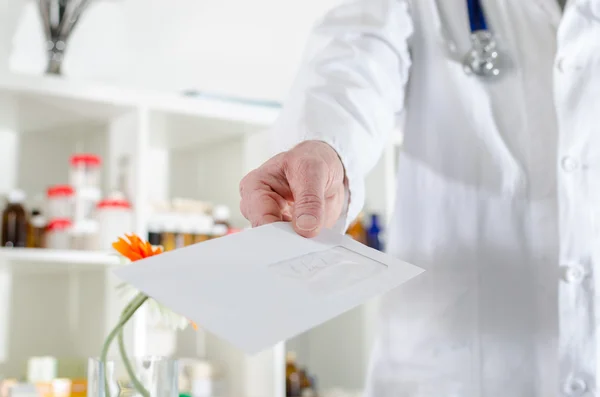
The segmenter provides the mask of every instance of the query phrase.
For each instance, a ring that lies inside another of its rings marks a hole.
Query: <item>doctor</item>
[[[599,395],[598,343],[600,244],[600,0],[569,0],[565,6],[554,0],[352,0],[331,11],[314,30],[309,54],[275,129],[282,152],[245,177],[241,184],[241,210],[254,226],[276,221],[291,221],[302,236],[315,236],[323,227],[333,227],[340,216],[347,226],[363,206],[365,176],[375,164],[400,116],[405,116],[403,150],[399,159],[396,208],[388,236],[388,252],[428,270],[385,298],[380,331],[368,379],[368,397],[539,397]]]

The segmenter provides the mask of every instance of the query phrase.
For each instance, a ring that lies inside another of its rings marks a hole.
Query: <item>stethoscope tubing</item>
[[[487,31],[488,29],[487,23],[482,5],[480,0],[467,0],[467,5],[470,27],[471,33],[478,31]]]

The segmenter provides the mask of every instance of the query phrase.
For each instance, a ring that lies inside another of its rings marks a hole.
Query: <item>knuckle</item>
[[[257,191],[255,195],[253,195],[252,200],[258,206],[260,206],[260,208],[267,208],[272,205],[276,200],[276,193],[272,192],[261,191]]]
[[[253,170],[243,177],[239,184],[239,190],[240,196],[244,197],[245,193],[247,193],[249,189],[257,178],[258,172],[260,171],[256,170]]]
[[[296,184],[300,184],[300,186],[316,183],[317,185],[321,185],[323,181],[327,179],[328,169],[324,161],[310,156],[306,156],[299,159],[292,164],[290,164],[288,176]]]
[[[303,192],[302,194],[296,202],[294,206],[304,209],[311,209],[320,210],[322,203],[322,198],[317,192]]]
[[[243,201],[244,207],[248,215],[252,217],[252,214],[256,213],[258,214],[267,211],[276,203],[276,195],[274,192],[270,192],[262,190],[254,190],[248,193],[246,197]]]

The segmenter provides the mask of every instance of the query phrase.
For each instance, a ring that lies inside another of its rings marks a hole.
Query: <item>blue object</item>
[[[316,377],[314,375],[312,376],[308,376],[309,382],[313,391],[316,392],[318,390]]]
[[[378,250],[383,251],[383,245],[381,239],[382,228],[380,224],[379,215],[375,214],[371,214],[371,223],[367,231],[367,245],[372,248]]]
[[[482,31],[488,30],[486,20],[480,0],[467,0],[467,5],[471,32]]]

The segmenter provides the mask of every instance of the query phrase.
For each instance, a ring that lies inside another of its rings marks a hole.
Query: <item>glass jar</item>
[[[194,243],[199,243],[211,239],[212,229],[214,225],[213,220],[210,216],[204,214],[200,214],[194,217],[194,231],[193,229],[194,237]]]
[[[48,217],[53,218],[59,218],[63,219],[70,218],[73,216],[72,210],[74,191],[71,185],[55,185],[47,188],[47,203],[48,207],[47,212]]]
[[[162,240],[164,251],[171,251],[177,248],[177,240],[179,228],[178,222],[179,220],[177,214],[172,213],[164,214],[163,233]]]
[[[227,235],[228,231],[228,227],[226,225],[222,224],[216,224],[212,227],[211,236],[212,239],[221,237]]]
[[[118,360],[103,362],[97,359],[93,358],[88,361],[88,384],[87,397],[118,397],[133,396],[138,397],[142,395],[135,388],[123,362]],[[160,357],[142,357],[140,358],[131,358],[130,362],[134,375],[148,392],[150,397],[178,397],[178,361]]]
[[[86,187],[99,188],[100,180],[100,171],[101,161],[100,157],[93,154],[82,153],[80,154],[76,154],[72,156],[70,161],[71,165],[70,174],[70,184],[76,189]]]
[[[209,361],[191,358],[183,358],[179,360],[179,389],[181,394],[197,397],[205,397],[222,396],[226,395],[224,386],[222,370]]]
[[[63,250],[70,249],[70,231],[72,226],[72,222],[68,219],[52,219],[48,224],[47,228],[46,237],[46,244],[47,248],[54,249],[58,249]]]
[[[71,237],[71,241],[70,243],[71,249],[92,251],[98,249],[98,241],[99,223],[95,220],[88,219],[74,224],[70,231]]]
[[[222,224],[227,226],[227,228],[230,228],[230,211],[228,207],[224,205],[218,205],[213,208],[212,215],[215,224]]]
[[[97,206],[101,198],[101,193],[100,189],[89,187],[85,187],[76,190],[75,193],[73,203],[73,216],[72,218],[74,223],[79,223],[93,218]]]
[[[98,249],[107,251],[112,249],[112,244],[120,237],[133,231],[133,213],[130,203],[124,197],[119,194],[114,193],[98,203],[96,210],[96,218],[99,224],[99,236]]]
[[[193,215],[189,215],[185,216],[182,216],[180,223],[181,227],[180,228],[180,236],[182,247],[186,247],[194,244],[195,236],[194,234],[195,228],[194,218]]]
[[[176,249],[184,248],[186,244],[186,235],[188,232],[189,227],[188,222],[188,216],[184,213],[175,213],[174,216],[175,230],[174,228],[175,248]]]

